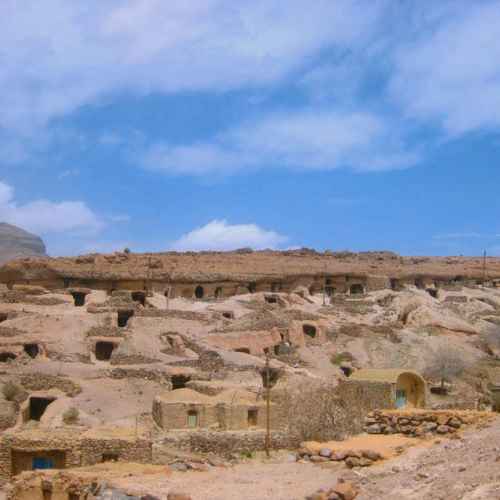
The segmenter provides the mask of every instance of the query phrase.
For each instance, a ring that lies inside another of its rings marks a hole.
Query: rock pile
[[[466,425],[486,420],[488,416],[485,412],[433,410],[426,411],[424,410],[404,411],[385,410],[387,411],[376,411],[369,413],[365,420],[365,425],[364,430],[370,434],[395,434],[399,433],[411,436],[419,437],[431,434],[437,434],[444,435],[454,433],[459,429]]]
[[[338,450],[336,451],[326,447],[318,450],[314,450],[308,447],[302,447],[297,454],[297,462],[310,462],[318,464],[328,462],[344,462],[346,466],[350,468],[357,467],[366,467],[371,465],[383,458],[381,454],[373,450],[366,449],[364,450]]]
[[[332,488],[328,490],[321,490],[307,497],[306,496],[306,500],[354,500],[359,492],[350,482],[339,479],[336,485]]]

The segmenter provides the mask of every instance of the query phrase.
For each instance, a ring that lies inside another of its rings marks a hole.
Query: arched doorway
[[[411,372],[403,372],[397,377],[396,388],[396,408],[412,407],[415,408],[423,407],[425,403],[425,382],[418,374]]]

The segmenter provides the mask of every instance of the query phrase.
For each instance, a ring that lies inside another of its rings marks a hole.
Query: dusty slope
[[[450,279],[456,276],[479,278],[483,277],[483,262],[481,258],[451,257],[402,257],[390,252],[368,252],[364,253],[332,252],[319,253],[312,250],[298,250],[294,251],[223,252],[134,254],[117,253],[109,255],[95,254],[72,258],[38,259],[22,260],[10,263],[0,269],[0,283],[14,279],[46,279],[58,277],[97,279],[128,279],[183,280],[202,280],[207,281],[220,279],[235,280],[241,279],[276,278],[295,275],[334,274],[356,273],[397,277],[421,275],[439,276]],[[500,258],[487,258],[487,273],[489,278],[500,278]]]

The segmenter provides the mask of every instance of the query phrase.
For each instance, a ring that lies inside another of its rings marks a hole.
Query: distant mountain
[[[18,227],[5,223],[0,223],[0,265],[10,260],[21,257],[42,256],[46,256],[46,246],[41,238]]]

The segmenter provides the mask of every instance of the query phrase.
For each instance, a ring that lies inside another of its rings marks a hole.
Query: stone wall
[[[461,410],[388,410],[384,411],[378,410],[369,413],[365,419],[365,425],[364,430],[371,434],[402,434],[419,437],[428,434],[439,434],[444,435],[454,433],[465,426],[487,421],[492,418],[492,414],[488,412],[471,411]]]
[[[82,390],[80,386],[76,383],[67,378],[40,373],[31,373],[20,376],[20,384],[28,391],[43,391],[53,389],[58,389],[64,392],[68,397],[73,397],[79,394]]]
[[[343,381],[335,388],[335,392],[340,399],[345,410],[349,416],[349,433],[354,434],[362,432],[365,424],[364,420],[367,415],[374,410],[395,408],[395,395],[392,385],[388,383],[352,380]]]
[[[153,446],[153,463],[161,463],[162,450],[164,447],[171,448],[173,447],[184,451],[204,453],[214,453],[226,456],[236,453],[242,453],[265,449],[265,439],[266,433],[264,430],[246,431],[227,431],[221,432],[205,430],[201,431],[181,432],[172,432],[165,435],[162,440]],[[301,441],[285,432],[273,431],[271,434],[271,449],[291,449],[296,448]]]

